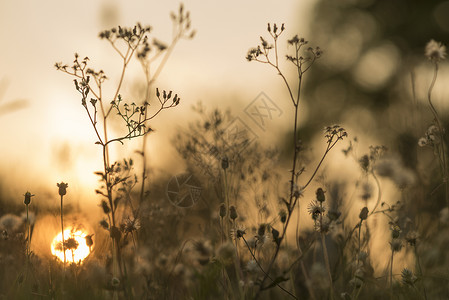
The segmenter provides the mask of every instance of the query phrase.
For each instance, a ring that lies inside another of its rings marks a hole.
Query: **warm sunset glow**
[[[82,262],[90,253],[92,249],[92,244],[88,246],[87,240],[89,240],[89,235],[85,232],[81,230],[73,228],[66,228],[64,231],[64,237],[66,258],[66,262],[70,262],[77,263]],[[59,233],[53,240],[51,246],[51,251],[52,255],[56,256],[60,261],[64,262],[64,253],[62,249],[62,235],[63,234]]]

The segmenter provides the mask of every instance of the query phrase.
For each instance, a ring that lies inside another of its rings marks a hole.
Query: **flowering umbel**
[[[446,46],[442,45],[442,43],[440,42],[436,42],[436,41],[432,39],[427,44],[425,50],[425,54],[427,58],[433,62],[437,63],[438,62],[445,59],[447,53],[446,52]]]

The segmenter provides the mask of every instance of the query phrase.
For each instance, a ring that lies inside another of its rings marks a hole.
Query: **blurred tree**
[[[414,67],[425,61],[424,47],[431,38],[446,44],[449,39],[449,12],[449,1],[424,1],[396,0],[392,1],[370,0],[317,0],[311,19],[309,39],[314,46],[319,45],[324,51],[323,59],[311,71],[306,81],[306,101],[309,107],[309,120],[307,124],[312,128],[320,128],[331,123],[352,120],[361,131],[381,136],[383,140],[396,140],[395,150],[401,151],[405,161],[412,167],[416,164],[416,159],[410,159],[410,153],[416,152],[417,134],[423,134],[416,129],[410,110],[417,108],[412,95],[410,78]],[[431,122],[432,118],[429,113],[429,118],[423,118],[424,122]]]

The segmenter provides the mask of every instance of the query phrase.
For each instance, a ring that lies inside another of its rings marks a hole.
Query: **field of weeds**
[[[378,1],[316,1],[313,12],[318,21],[310,21],[310,39],[292,32],[293,24],[266,22],[250,49],[242,49],[241,61],[247,61],[246,68],[255,68],[271,76],[270,85],[278,87],[279,94],[269,96],[262,85],[255,98],[240,111],[220,100],[219,105],[185,99],[182,91],[177,90],[177,81],[159,83],[159,77],[181,43],[194,45],[197,33],[194,15],[182,4],[169,15],[172,25],[171,41],[165,43],[154,37],[153,27],[138,22],[131,26],[114,26],[98,33],[98,38],[107,45],[118,63],[112,75],[87,55],[76,52],[70,61],[60,61],[56,56],[53,71],[70,83],[81,107],[77,132],[85,129],[90,142],[83,146],[96,150],[93,188],[87,205],[78,184],[64,177],[32,189],[19,179],[14,184],[23,192],[13,194],[7,185],[9,174],[3,169],[0,194],[0,299],[430,299],[449,299],[449,170],[447,80],[446,46],[449,26],[441,11],[449,11],[447,1],[433,5],[398,0],[383,4]],[[160,128],[172,123],[178,124],[177,130],[163,131],[170,141],[171,152],[166,145],[149,150]],[[156,169],[152,164],[155,155],[160,155],[183,171],[175,173]],[[0,118],[26,110],[19,100],[0,105]],[[423,30],[410,34],[406,29],[417,29],[404,13],[428,13],[433,25],[428,25],[425,17],[416,18]],[[58,153],[58,164],[65,167],[71,152],[70,144]],[[175,110],[191,117],[183,123],[172,115]],[[49,170],[29,170],[39,180]],[[140,70],[139,84],[132,85],[136,65]],[[80,174],[93,167],[78,157],[82,164]],[[10,144],[2,142],[3,151]]]

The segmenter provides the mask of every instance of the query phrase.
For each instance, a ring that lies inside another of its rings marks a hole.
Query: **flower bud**
[[[68,186],[68,184],[63,182],[59,183],[57,183],[57,185],[59,188],[59,195],[62,196],[66,195],[66,190]]]
[[[316,191],[316,193],[317,201],[322,202],[326,201],[325,200],[325,196],[324,192],[322,188],[318,188]]]
[[[231,206],[229,209],[229,215],[232,220],[234,220],[238,217],[237,213],[236,208],[235,206]]]
[[[223,203],[222,202],[219,208],[219,214],[221,218],[224,218],[225,217],[227,213],[225,204]]]
[[[229,167],[229,161],[227,157],[226,156],[222,158],[221,165],[224,171],[225,170]]]
[[[287,213],[283,208],[279,213],[280,219],[282,223],[285,223],[287,218]]]
[[[103,210],[103,211],[105,214],[109,214],[111,210],[110,209],[109,205],[108,204],[105,200],[102,200],[101,203],[100,207],[101,206]]]
[[[359,215],[359,218],[362,220],[366,220],[368,216],[368,209],[367,207],[363,207]]]
[[[33,196],[35,195],[33,195],[29,192],[28,191],[24,194],[25,200],[24,198],[24,203],[25,205],[29,205],[31,201],[31,197]]]

